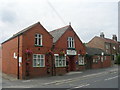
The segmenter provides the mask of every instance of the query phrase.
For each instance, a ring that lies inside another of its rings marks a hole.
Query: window
[[[98,60],[100,60],[100,56],[98,56]]]
[[[40,34],[36,34],[35,37],[35,45],[42,46],[42,35]]]
[[[68,37],[68,48],[75,48],[74,39],[72,37]]]
[[[45,65],[45,56],[42,54],[33,54],[33,67],[44,67]]]
[[[98,59],[97,58],[93,58],[93,63],[98,63]]]
[[[104,60],[108,59],[106,58],[108,57],[104,56]]]
[[[79,65],[84,65],[84,57],[80,55],[78,57]]]
[[[113,47],[114,51],[116,48],[114,45]]]
[[[109,45],[106,44],[106,49],[109,49]]]
[[[97,60],[93,59],[93,63],[97,62],[95,61]]]
[[[64,56],[55,55],[55,66],[58,67],[65,67],[66,65],[66,57]]]

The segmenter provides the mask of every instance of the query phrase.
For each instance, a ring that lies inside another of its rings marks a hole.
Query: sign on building
[[[67,55],[77,55],[77,54],[76,50],[67,50],[66,53],[67,51]]]

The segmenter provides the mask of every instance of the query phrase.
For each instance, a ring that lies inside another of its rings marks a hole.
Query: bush
[[[117,57],[116,62],[114,63],[119,64],[120,64],[120,53]]]

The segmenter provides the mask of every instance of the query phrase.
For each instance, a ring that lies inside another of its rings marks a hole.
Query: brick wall
[[[6,73],[7,74],[11,75],[15,77],[17,77],[18,73],[18,63],[17,65],[18,61],[16,57],[16,60],[14,57],[14,53],[15,53],[17,57],[18,51],[18,37],[17,37],[13,39],[12,39],[7,42],[3,44],[2,45],[2,72]],[[19,54],[22,58],[22,36],[20,36],[20,43],[19,50],[20,48]],[[22,69],[20,66],[20,73],[22,73]]]
[[[95,63],[92,63],[92,68],[94,69],[101,68],[110,67],[111,65],[111,61],[110,56],[106,56],[105,55],[103,62],[102,63],[100,58],[100,61],[99,59],[97,63],[93,62]],[[93,56],[93,58],[96,58],[98,56]],[[106,60],[105,58],[106,57]]]
[[[37,25],[29,30],[29,31],[24,33],[23,40],[23,47],[24,45],[23,50],[23,67],[22,71],[23,69],[23,75],[21,76],[25,77],[26,73],[26,63],[25,65],[26,61],[26,57],[25,53],[24,53],[27,48],[32,50],[33,54],[43,54],[45,55],[48,51],[49,50],[51,49],[52,45],[53,38],[52,37],[45,29],[42,25],[39,24]],[[30,74],[30,77],[45,76],[47,75],[46,62],[46,58],[45,61],[45,67],[33,67],[33,58],[31,54],[29,68],[30,72],[29,70]],[[42,34],[43,41],[43,45],[42,47],[40,46],[35,46],[35,35],[36,33],[41,34]],[[47,57],[46,55],[45,58]]]
[[[69,30],[67,30],[55,44],[54,52],[55,54],[59,54],[59,53],[62,48],[65,52],[66,55],[66,50],[68,49],[67,42],[67,38],[69,37],[73,37],[75,42],[75,50],[77,51],[77,55],[75,56],[70,56],[74,58],[73,60],[72,58],[72,66],[73,70],[72,68],[73,71],[80,70],[82,70],[86,67],[84,66],[77,66],[77,69],[76,66],[76,61],[78,61],[78,54],[80,54],[79,50],[80,50],[85,54],[86,53],[85,48],[82,42],[76,34],[72,29],[73,28],[69,28]],[[66,71],[62,68],[57,69],[59,70],[59,73],[61,70],[61,74],[63,71]],[[68,57],[70,57],[69,55]]]

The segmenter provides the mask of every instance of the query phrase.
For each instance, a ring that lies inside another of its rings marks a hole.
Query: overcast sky
[[[112,35],[115,34],[118,36],[118,0],[0,0],[0,43],[12,36],[12,35],[25,28],[39,21],[48,31],[55,30],[53,29],[59,28],[70,24],[69,23],[70,21],[73,28],[76,32],[82,41],[83,42],[87,42],[93,38],[95,36],[99,36],[100,34],[100,32],[104,32],[106,38],[112,38]]]

